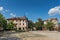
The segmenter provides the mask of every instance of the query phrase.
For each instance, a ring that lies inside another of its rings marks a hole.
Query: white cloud
[[[4,8],[2,7],[0,7],[0,11],[3,11]]]
[[[56,6],[56,7],[50,9],[48,13],[49,15],[53,15],[60,14],[60,6]]]
[[[5,7],[0,6],[0,12],[3,13],[8,13],[9,11],[5,9],[3,8]]]
[[[9,9],[6,9],[2,6],[0,6],[0,11],[5,17],[5,15],[9,15],[11,17],[16,17],[16,14],[12,13],[11,13]]]
[[[12,13],[10,13],[11,17],[16,17],[16,15]]]
[[[4,10],[7,12],[8,12],[8,10]]]

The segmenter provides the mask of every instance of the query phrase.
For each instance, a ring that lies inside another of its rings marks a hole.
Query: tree
[[[53,30],[54,24],[51,22],[47,22],[47,24],[44,24],[45,27],[50,30]]]
[[[4,16],[0,13],[0,27],[3,28],[4,31],[6,28],[7,22],[5,18],[6,17],[2,17]]]
[[[43,20],[40,18],[38,18],[38,20],[35,24],[35,25],[37,29],[38,30],[42,30],[43,26]]]
[[[32,30],[34,26],[34,23],[30,20],[28,20],[28,28]]]
[[[7,29],[11,30],[14,29],[14,24],[11,20],[7,25]]]
[[[6,30],[7,25],[7,21],[6,20],[2,20],[4,30]]]

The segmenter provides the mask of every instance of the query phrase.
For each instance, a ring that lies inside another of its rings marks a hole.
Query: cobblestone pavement
[[[54,31],[31,31],[29,32],[17,32],[19,33],[15,32],[5,32],[1,35],[0,36],[0,40],[60,40],[60,32]]]
[[[34,32],[30,31],[34,34],[37,34],[44,35],[51,39],[52,40],[52,39],[59,40],[60,40],[60,32],[54,31],[32,31]]]
[[[22,40],[20,38],[14,37],[0,37],[0,40]]]
[[[18,34],[14,32],[3,32],[5,33],[1,33],[0,36],[0,40],[21,40],[23,39],[16,37],[18,36],[12,35],[14,34]]]
[[[26,38],[31,38],[32,37],[33,38],[33,37],[44,37],[44,35],[40,35],[40,34],[33,34],[31,32],[18,32],[18,33],[17,32],[5,32],[0,36],[0,40],[27,40]],[[28,40],[30,40],[28,39]]]

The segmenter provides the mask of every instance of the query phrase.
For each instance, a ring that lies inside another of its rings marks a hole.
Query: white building
[[[47,24],[47,22],[52,22],[54,24],[54,28],[57,29],[59,28],[58,22],[59,23],[57,18],[49,18],[49,19],[44,21],[44,24]]]
[[[17,17],[13,18],[11,18],[7,19],[7,23],[10,23],[8,22],[13,21],[14,25],[15,24],[14,28],[16,28],[18,30],[26,30],[28,27],[28,21],[27,17],[24,16],[22,17],[15,18]]]
[[[44,24],[47,24],[48,21],[46,20],[44,20]]]

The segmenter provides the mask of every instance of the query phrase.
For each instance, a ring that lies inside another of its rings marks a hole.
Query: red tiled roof
[[[28,20],[27,17],[15,17],[13,18],[9,18],[6,20]]]

